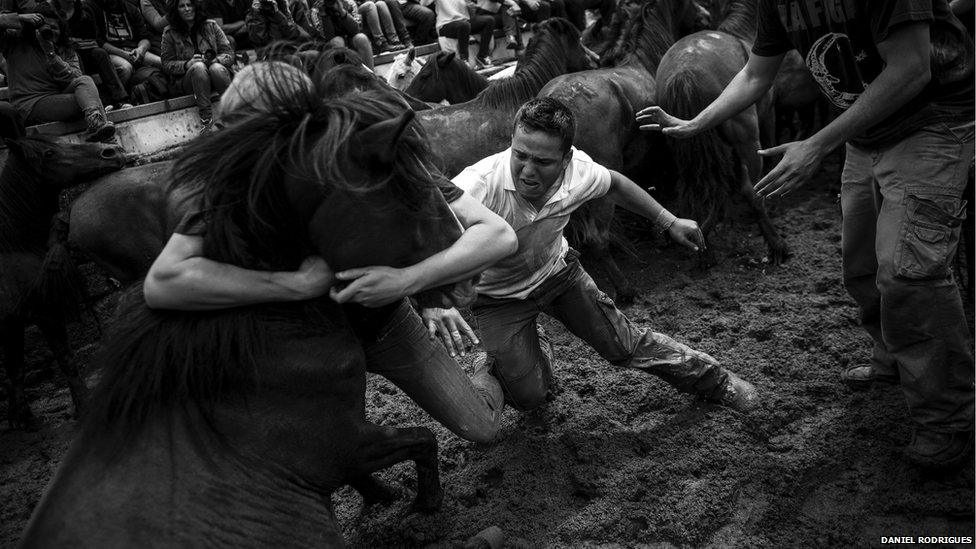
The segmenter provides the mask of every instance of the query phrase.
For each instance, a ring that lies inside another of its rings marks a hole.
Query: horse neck
[[[473,70],[466,72],[461,72],[458,78],[459,82],[457,87],[451,86],[448,92],[448,102],[452,104],[460,103],[468,100],[472,97],[475,97],[484,90],[489,87],[489,80]],[[463,71],[463,68],[458,71]]]
[[[727,33],[749,42],[754,42],[757,30],[757,11],[756,0],[733,0],[724,8],[724,18],[717,28],[717,30]]]
[[[22,251],[44,249],[51,220],[58,207],[58,193],[47,188],[36,173],[23,160],[10,153],[0,177],[0,251]]]
[[[608,55],[608,63],[616,66],[639,67],[654,75],[663,56],[674,42],[677,34],[668,16],[666,21],[655,15],[650,22],[643,20],[625,32]]]
[[[566,52],[560,50],[556,44],[546,43],[539,43],[533,51],[529,51],[513,76],[486,87],[474,100],[485,107],[494,109],[503,108],[515,109],[530,99],[534,98],[544,85],[554,78],[568,72],[569,68]]]

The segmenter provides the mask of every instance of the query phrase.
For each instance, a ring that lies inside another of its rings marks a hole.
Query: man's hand
[[[672,116],[656,105],[641,110],[637,113],[636,117],[640,130],[649,131],[661,131],[663,135],[676,138],[688,138],[694,136],[700,131],[691,121],[685,120]]]
[[[335,277],[331,269],[324,259],[318,256],[309,256],[302,262],[297,271],[293,273],[291,284],[293,289],[301,299],[312,299],[325,294],[335,282]]]
[[[414,282],[408,274],[408,270],[382,266],[372,266],[343,271],[336,274],[336,279],[340,281],[352,281],[341,290],[334,286],[329,292],[332,299],[339,303],[354,302],[369,307],[378,307],[395,302],[410,294]]]
[[[757,151],[761,156],[768,157],[783,154],[781,161],[755,185],[755,190],[760,197],[767,198],[776,198],[781,197],[805,184],[818,170],[826,153],[819,147],[807,140],[796,142],[791,142],[767,149]]]
[[[680,218],[675,220],[668,229],[669,235],[677,242],[696,251],[705,248],[704,238],[699,226],[694,220]]]
[[[190,59],[185,62],[184,69],[188,69],[194,64],[198,62],[204,62],[203,56],[200,54],[194,54]]]
[[[22,24],[26,23],[31,25],[35,27],[40,27],[44,22],[44,18],[40,14],[34,13],[25,13],[21,14],[18,14],[17,18]]]
[[[540,1],[538,0],[525,0],[525,2],[528,8],[534,11],[538,10],[540,6]]]
[[[422,318],[431,338],[438,335],[452,357],[459,353],[462,357],[471,347],[464,345],[462,336],[466,336],[474,346],[480,342],[474,332],[463,318],[456,308],[445,309],[435,308],[428,308],[421,311]]]

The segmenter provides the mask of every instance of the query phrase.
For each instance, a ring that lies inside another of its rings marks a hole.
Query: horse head
[[[60,143],[45,137],[25,137],[15,140],[5,140],[10,156],[21,164],[40,176],[40,180],[55,190],[61,190],[90,180],[100,175],[120,169],[126,160],[122,147],[114,144],[92,143]]]
[[[438,52],[433,60],[428,59],[409,85],[404,89],[404,93],[423,101],[437,103],[445,100],[450,104],[462,103],[471,99],[488,86],[487,79],[461,60],[457,58],[455,52]]]
[[[551,48],[560,48],[567,64],[565,72],[575,72],[597,68],[597,55],[583,45],[580,32],[573,24],[564,18],[553,17],[532,26],[533,36],[526,48],[525,59],[538,55],[542,51],[546,51],[546,44]],[[518,65],[522,65],[521,59]]]
[[[416,57],[415,48],[411,47],[407,52],[396,55],[388,71],[386,78],[387,83],[392,87],[398,90],[403,90],[407,89],[426,63],[424,61]]]

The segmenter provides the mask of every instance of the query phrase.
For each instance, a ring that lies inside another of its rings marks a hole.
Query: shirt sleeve
[[[454,185],[462,191],[467,193],[485,206],[492,208],[488,201],[488,187],[481,174],[472,167],[468,167],[455,177],[452,181]]]
[[[603,196],[609,191],[611,182],[611,175],[608,169],[590,158],[586,153],[574,149],[574,155],[571,165],[573,179],[571,183],[576,200],[581,203]]]
[[[875,43],[885,41],[891,29],[901,24],[919,22],[932,22],[934,18],[932,0],[875,0],[868,2],[868,9],[870,14],[872,35]]]
[[[775,0],[760,0],[757,21],[757,35],[751,52],[756,55],[766,57],[773,57],[785,53],[794,48],[788,34],[779,17],[779,9]]]

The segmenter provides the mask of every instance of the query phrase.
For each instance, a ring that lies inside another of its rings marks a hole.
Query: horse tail
[[[731,195],[730,190],[738,185],[737,159],[733,149],[717,129],[710,129],[691,138],[668,140],[678,175],[677,194],[680,215],[694,218],[701,223],[705,218],[715,222],[725,213]],[[692,119],[716,98],[718,94],[709,94],[699,83],[708,80],[706,76],[694,70],[681,70],[668,77],[658,98],[660,107],[677,118]]]

